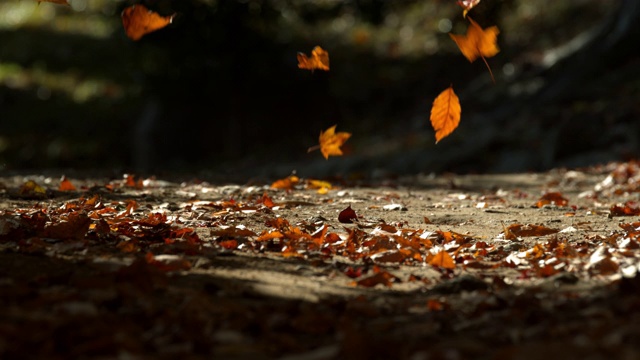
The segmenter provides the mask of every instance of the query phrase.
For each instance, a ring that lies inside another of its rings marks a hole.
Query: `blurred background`
[[[397,1],[369,0],[143,0],[139,1],[69,0],[70,6],[32,0],[0,0],[0,171],[62,170],[131,172],[150,175],[187,173],[244,178],[274,178],[295,172],[308,177],[347,176],[376,177],[423,173],[483,173],[537,171],[558,167],[578,167],[638,157],[640,149],[640,53],[638,45],[640,6],[636,0],[606,1],[483,0],[468,14],[483,27],[498,25],[500,54],[487,60],[497,80],[494,85],[483,61],[467,62],[447,33],[464,34],[468,24],[455,0]],[[459,129],[436,145],[429,117],[433,99],[451,84],[461,100],[462,118]],[[177,14],[172,24],[135,42],[125,36],[120,15],[123,8],[138,2],[163,15]],[[319,152],[306,153],[317,142],[320,131],[334,125],[354,135],[344,146],[345,156],[324,159]],[[296,52],[308,53],[318,44],[330,53],[330,72],[298,70]]]

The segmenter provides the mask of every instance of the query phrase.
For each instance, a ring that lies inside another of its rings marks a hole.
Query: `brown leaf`
[[[353,285],[368,287],[373,287],[379,284],[382,284],[387,287],[392,287],[392,282],[397,278],[389,272],[382,270],[380,270],[373,275],[368,277],[351,283]]]
[[[344,223],[353,223],[355,219],[357,222],[357,217],[356,212],[352,209],[350,205],[348,207],[340,212],[338,218],[339,222]]]
[[[640,204],[634,201],[628,201],[623,205],[615,205],[610,208],[610,216],[635,216],[640,215]]]
[[[453,132],[459,125],[461,114],[461,108],[458,97],[451,86],[439,94],[434,101],[431,111],[430,121],[435,131],[436,143]]]
[[[525,225],[519,224],[514,224],[505,228],[505,239],[514,240],[520,237],[542,236],[556,233],[560,230],[548,228],[543,226],[530,224]]]
[[[128,37],[135,41],[138,40],[148,33],[161,29],[171,23],[175,15],[167,16],[161,16],[155,12],[149,10],[141,4],[138,4],[127,7],[122,11],[121,16],[124,28]]]
[[[303,53],[297,53],[298,67],[301,69],[307,69],[313,71],[317,69],[327,71],[329,71],[329,56],[328,52],[323,49],[319,46],[315,46],[311,53],[311,57],[307,57],[307,55]]]
[[[568,206],[568,200],[559,192],[550,192],[545,194],[536,202],[535,206],[540,208],[546,205],[550,204],[558,206]]]

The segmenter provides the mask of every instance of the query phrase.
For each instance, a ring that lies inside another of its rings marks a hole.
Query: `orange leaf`
[[[535,206],[540,208],[546,205],[551,204],[562,207],[568,205],[568,200],[559,192],[550,192],[545,194],[536,202]]]
[[[127,7],[122,11],[121,16],[124,28],[128,37],[135,41],[138,40],[148,33],[161,29],[171,23],[175,15],[168,16],[164,17],[148,9],[144,6],[140,4]]]
[[[446,251],[442,250],[436,254],[435,255],[429,262],[430,265],[443,268],[450,269],[455,269],[456,265],[453,259]]]
[[[292,190],[293,188],[300,180],[297,176],[293,175],[291,175],[286,178],[277,180],[271,184],[271,188],[276,189]]]
[[[338,156],[344,155],[340,147],[351,137],[351,133],[341,132],[335,133],[336,124],[323,132],[321,131],[319,138],[319,146],[309,147],[308,152],[315,150],[319,147],[326,160],[330,155]]]
[[[499,48],[497,46],[497,35],[499,34],[499,30],[497,26],[493,26],[483,30],[476,22],[469,18],[470,24],[466,35],[459,35],[449,34],[450,36],[456,43],[463,54],[470,62],[474,62],[478,57],[482,58],[490,73],[492,79],[495,83],[491,69],[485,59],[495,56],[499,52]]]
[[[476,22],[469,18],[470,24],[466,35],[459,35],[449,34],[452,39],[454,40],[465,57],[471,62],[475,61],[479,57],[483,57],[487,58],[495,56],[499,52],[499,48],[497,46],[497,35],[499,34],[499,30],[497,26],[493,26],[483,30]]]
[[[433,127],[435,131],[436,143],[453,132],[459,125],[461,113],[461,108],[458,97],[451,86],[449,88],[440,93],[433,103],[430,119]]]
[[[322,70],[329,71],[329,56],[328,52],[323,49],[319,46],[315,46],[311,53],[311,57],[307,57],[307,55],[303,53],[297,53],[298,67],[301,69],[307,69],[312,71],[316,69]]]
[[[59,191],[76,191],[76,187],[65,177],[67,176],[63,176],[60,183],[59,187]]]

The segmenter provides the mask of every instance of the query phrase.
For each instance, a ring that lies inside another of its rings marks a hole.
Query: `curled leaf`
[[[458,97],[451,86],[449,88],[440,93],[433,103],[430,119],[432,125],[435,131],[436,143],[453,132],[459,125],[461,114],[461,108]]]

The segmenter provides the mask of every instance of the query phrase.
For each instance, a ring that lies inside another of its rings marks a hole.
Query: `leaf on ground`
[[[323,49],[319,46],[315,46],[312,50],[310,57],[303,53],[297,53],[298,65],[299,69],[305,69],[313,71],[317,69],[320,70],[329,71],[329,55],[327,51]]]
[[[352,134],[347,132],[341,132],[335,133],[336,124],[323,132],[321,131],[319,138],[319,145],[308,148],[308,152],[316,150],[319,148],[326,160],[331,155],[335,156],[339,156],[343,155],[343,151],[339,148],[350,138]]]
[[[357,222],[357,216],[356,212],[352,209],[350,205],[348,207],[340,212],[338,218],[339,222],[344,223],[353,223],[355,219]]]
[[[513,224],[505,228],[504,234],[505,232],[504,238],[510,240],[514,240],[520,237],[543,236],[556,233],[560,230],[545,227],[540,225],[526,224],[528,225],[518,224]]]
[[[373,275],[357,281],[352,282],[351,285],[356,286],[373,287],[379,284],[382,284],[387,287],[391,287],[393,281],[397,279],[397,277],[388,272],[384,270],[379,270]]]
[[[65,177],[67,176],[63,176],[60,183],[58,190],[61,191],[76,191],[76,187],[71,183],[72,182]]]
[[[161,29],[172,23],[175,14],[168,16],[162,16],[148,9],[144,6],[140,4],[136,4],[128,7],[122,11],[121,16],[125,31],[128,37],[135,41],[138,40],[148,33]]]
[[[439,94],[434,101],[431,111],[430,121],[435,131],[436,143],[453,132],[459,125],[461,114],[461,108],[458,97],[451,86]]]
[[[622,205],[613,205],[610,209],[610,216],[635,216],[640,215],[640,203],[633,201],[628,201]]]
[[[482,58],[486,65],[490,73],[492,79],[495,83],[491,69],[485,59],[495,56],[499,51],[497,44],[497,35],[499,34],[499,30],[497,26],[492,26],[488,28],[484,29],[469,17],[470,25],[467,30],[467,35],[461,35],[449,34],[451,38],[455,41],[457,45],[463,54],[470,62],[474,62],[478,58]]]
[[[455,269],[456,265],[453,259],[446,251],[442,250],[434,255],[429,262],[430,265],[437,267],[448,269]]]
[[[550,192],[545,194],[536,202],[535,206],[539,208],[549,204],[558,206],[562,207],[568,205],[568,200],[559,192]]]
[[[463,15],[463,17],[466,17],[467,13],[481,1],[482,0],[458,0],[457,2],[460,6],[464,8]]]
[[[286,178],[277,180],[271,184],[271,188],[275,189],[292,190],[296,184],[298,184],[300,180],[299,177],[295,176],[296,175],[291,175]]]
[[[47,190],[32,180],[28,180],[21,186],[18,192],[19,196],[26,199],[43,199],[47,197]]]

